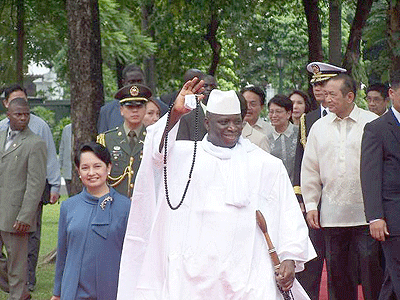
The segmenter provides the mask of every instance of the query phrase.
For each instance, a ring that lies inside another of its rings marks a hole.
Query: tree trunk
[[[142,4],[142,34],[151,37],[154,41],[155,35],[154,29],[150,26],[150,22],[149,17],[153,14],[154,2],[153,0],[150,0]],[[144,71],[146,80],[146,84],[151,90],[154,95],[156,87],[155,81],[156,83],[156,76],[155,55],[151,54],[150,56],[144,59]]]
[[[341,39],[341,0],[329,0],[329,62],[337,66],[341,65],[342,60],[341,53],[341,44],[342,46]]]
[[[392,65],[391,70],[400,70],[400,1],[398,0],[396,1],[392,0],[389,4],[388,17],[389,15],[388,24],[389,46],[391,51],[392,57]]]
[[[369,15],[374,0],[358,0],[355,14],[352,25],[350,31],[349,39],[346,51],[343,62],[343,67],[347,69],[348,74],[352,74],[355,65],[359,62],[360,54],[360,44],[362,36],[362,30],[365,25]]]
[[[308,34],[309,62],[318,61],[323,61],[322,39],[321,26],[319,15],[318,0],[303,0],[303,4],[307,21],[308,29]]]
[[[215,76],[216,70],[217,69],[220,57],[221,45],[219,41],[217,40],[216,36],[219,25],[218,17],[217,12],[214,11],[211,16],[211,18],[210,22],[207,27],[207,33],[204,38],[206,39],[206,40],[210,45],[213,53],[212,58],[211,64],[209,69],[208,74]]]
[[[73,151],[76,152],[83,143],[90,141],[95,141],[97,133],[96,127],[98,115],[101,107],[104,102],[103,86],[102,81],[102,70],[101,43],[98,0],[66,0],[69,35],[69,64],[71,99],[71,114],[73,138]],[[72,192],[75,193],[81,189],[79,179],[74,171],[72,181]]]
[[[116,70],[117,82],[118,90],[122,88],[123,86],[122,77],[123,77],[122,75],[124,67],[124,65],[120,60],[120,58],[116,56],[115,61],[116,65],[115,63]]]
[[[323,62],[322,38],[321,23],[320,24],[319,13],[318,0],[303,0],[303,4],[307,21],[308,29],[308,36],[309,62]],[[308,94],[312,97],[314,97],[313,92],[312,86],[310,83],[308,86]],[[308,73],[309,83],[311,78],[312,74]]]
[[[17,36],[16,63],[16,78],[17,82],[21,85],[23,85],[23,72],[24,50],[24,38],[25,34],[24,25],[25,12],[24,5],[24,0],[18,0],[16,1],[17,11]]]

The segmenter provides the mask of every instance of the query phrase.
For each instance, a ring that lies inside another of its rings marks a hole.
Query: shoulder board
[[[105,147],[106,147],[105,138],[105,133],[102,133],[98,135],[97,138],[96,142],[104,146]]]
[[[120,127],[116,127],[111,129],[110,129],[104,132],[103,134],[107,134],[108,133],[117,131],[119,128]]]

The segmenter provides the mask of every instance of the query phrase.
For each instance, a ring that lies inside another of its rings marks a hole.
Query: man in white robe
[[[169,130],[167,142],[167,163],[168,193],[171,206],[175,207],[180,203],[187,181],[193,157],[193,141],[175,141],[180,117],[189,111],[184,106],[185,95],[200,93],[203,82],[194,79],[185,84],[177,98],[167,127],[166,116],[149,128],[145,142],[142,163],[137,177],[122,255],[117,299],[195,300],[200,299],[283,299],[277,287],[277,281],[284,290],[292,289],[295,299],[310,299],[294,279],[294,271],[302,271],[304,263],[314,257],[315,253],[308,238],[308,230],[299,207],[285,168],[282,162],[241,137],[242,119],[240,103],[235,92],[212,91],[209,99],[205,124],[208,133],[198,145],[195,164],[187,192],[180,207],[172,211],[167,202],[164,184],[163,165],[165,132]],[[281,262],[277,277],[274,270],[263,234],[257,226],[255,215],[257,209],[264,214],[270,236]]]

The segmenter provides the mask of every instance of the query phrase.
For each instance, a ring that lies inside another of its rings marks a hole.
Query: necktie
[[[5,146],[5,150],[7,150],[9,148],[18,132],[16,131],[11,131],[13,130],[9,131],[8,137],[7,137]]]
[[[322,113],[323,117],[327,115],[327,112],[324,108]]]
[[[137,138],[136,135],[136,134],[134,130],[132,130],[128,133],[129,139],[129,144],[132,151],[134,147],[136,143]]]

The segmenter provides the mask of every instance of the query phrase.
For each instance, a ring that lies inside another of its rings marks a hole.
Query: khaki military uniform
[[[123,125],[120,126],[101,134],[97,138],[97,142],[105,146],[111,154],[112,164],[111,174],[108,176],[110,185],[114,187],[118,192],[130,198],[132,195],[136,175],[139,168],[143,153],[143,148],[146,131],[144,125],[137,137],[137,142],[131,150],[128,138]]]

